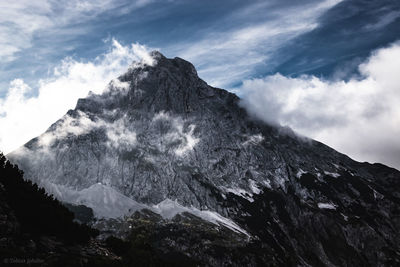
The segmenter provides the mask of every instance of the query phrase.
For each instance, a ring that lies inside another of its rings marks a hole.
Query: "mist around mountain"
[[[400,172],[384,165],[357,162],[321,143],[299,135],[288,128],[264,123],[248,115],[237,96],[222,89],[212,87],[198,77],[196,70],[192,64],[180,58],[168,59],[158,52],[153,52],[141,62],[134,62],[126,72],[111,82],[102,94],[91,94],[77,102],[76,109],[70,110],[44,133],[7,156],[25,172],[25,178],[37,183],[76,212],[81,219],[100,231],[99,240],[104,240],[121,259],[122,264],[156,265],[261,266],[392,266],[400,264]],[[93,210],[93,221],[84,208]]]

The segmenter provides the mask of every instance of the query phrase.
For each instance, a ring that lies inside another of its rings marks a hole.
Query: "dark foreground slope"
[[[103,223],[117,227],[121,232],[124,227],[130,229],[125,235],[125,241],[107,234],[111,227],[99,227],[108,238],[93,239],[99,233],[90,227],[73,222],[74,215],[58,201],[30,181],[24,180],[22,172],[16,166],[9,163],[4,156],[0,153],[0,266],[103,266],[188,266],[211,265],[223,266],[232,262],[242,265],[254,264],[264,253],[255,245],[247,242],[248,238],[227,228],[218,226],[188,213],[179,214],[172,219],[168,221],[148,210],[137,212],[124,221],[106,220],[97,222],[98,225]],[[79,214],[82,208],[70,207]]]
[[[24,180],[22,172],[17,166],[10,164],[2,154],[0,154],[0,266],[83,266],[105,264],[115,262],[116,258],[97,242],[93,239],[99,232],[85,225],[81,225],[73,222],[74,215],[57,200],[45,193],[44,189],[29,181]]]
[[[193,65],[179,58],[168,59],[156,51],[152,55],[154,63],[137,62],[124,74],[110,83],[109,88],[101,95],[91,95],[78,101],[77,106],[49,128],[45,133],[9,155],[25,172],[28,178],[40,183],[64,201],[73,202],[72,192],[79,192],[99,183],[108,190],[116,190],[123,195],[145,205],[154,205],[169,198],[185,206],[214,211],[234,221],[252,236],[251,240],[262,253],[259,261],[247,263],[252,265],[372,266],[395,265],[400,264],[400,172],[380,164],[359,163],[319,142],[298,136],[289,129],[267,125],[249,118],[245,110],[240,107],[240,99],[232,93],[209,86],[199,78]],[[101,210],[104,205],[88,202],[94,210]]]

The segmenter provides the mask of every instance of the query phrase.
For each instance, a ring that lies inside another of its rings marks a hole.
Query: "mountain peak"
[[[148,54],[154,58],[165,58],[165,57],[161,52],[157,50],[154,50],[152,51]]]
[[[178,69],[184,73],[190,73],[197,76],[197,72],[193,64],[183,59],[178,57],[172,58],[168,58],[161,53],[159,50],[154,50],[142,57],[141,61],[134,61],[128,71],[128,73],[132,73],[136,74],[144,71],[148,71],[152,69],[156,70],[162,68],[171,70],[174,69]]]
[[[196,69],[193,64],[183,59],[178,57],[172,58],[168,58],[164,56],[160,51],[154,50],[147,55],[152,58],[152,64],[139,64],[142,62],[133,62],[131,69],[134,73],[137,73],[133,70],[142,71],[148,71],[152,69],[156,70],[165,69],[171,72],[177,71],[183,74],[190,74],[198,78]],[[145,56],[142,61],[147,62],[150,60],[145,60]]]
[[[226,96],[232,101],[239,100],[236,96],[224,90],[211,87],[205,82],[198,77],[195,67],[189,62],[183,59],[176,57],[171,59],[166,57],[158,51],[153,51],[148,55],[152,58],[138,62],[134,62],[127,72],[110,82],[107,89],[100,95],[90,95],[83,99],[79,99],[76,108],[77,110],[98,112],[100,109],[107,110],[118,108],[128,109],[139,108],[154,112],[167,111],[173,111],[179,113],[189,113],[204,106],[204,102],[215,101],[223,103]]]

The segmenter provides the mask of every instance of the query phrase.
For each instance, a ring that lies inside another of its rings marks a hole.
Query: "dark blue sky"
[[[318,20],[319,26],[315,29],[292,40],[285,45],[278,51],[277,56],[285,55],[279,65],[268,71],[273,72],[279,72],[286,75],[312,74],[325,76],[327,78],[348,78],[348,76],[354,74],[359,63],[363,61],[369,56],[372,50],[386,46],[400,38],[400,1],[392,0],[371,1],[361,0],[353,0],[351,1],[343,1],[336,6],[326,11]]]

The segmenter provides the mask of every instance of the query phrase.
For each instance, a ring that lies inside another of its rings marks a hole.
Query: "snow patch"
[[[269,179],[267,179],[262,182],[268,189],[272,189],[271,182]]]
[[[254,202],[254,199],[252,198],[253,194],[248,192],[245,190],[241,188],[229,188],[222,186],[219,188],[221,189],[227,193],[231,193],[246,199],[247,200],[251,202]]]
[[[340,166],[334,163],[331,164],[338,170],[342,169],[341,168]]]
[[[331,176],[335,178],[339,177],[341,175],[335,172],[336,173],[334,173],[326,171],[324,171],[324,174],[327,175]]]
[[[255,181],[253,180],[249,180],[249,184],[250,188],[254,194],[259,194],[263,191],[260,189],[259,189]]]
[[[229,219],[224,217],[217,213],[212,211],[206,210],[200,210],[194,207],[187,207],[183,206],[176,201],[173,201],[169,199],[166,199],[155,206],[154,204],[151,210],[159,214],[164,218],[171,219],[178,214],[185,212],[187,212],[199,217],[216,225],[222,225],[230,229],[235,232],[244,234],[249,237],[251,236],[243,229],[235,223]]]
[[[246,135],[247,139],[246,141],[241,144],[245,146],[246,146],[250,144],[257,144],[261,143],[264,139],[264,137],[260,134],[256,134],[248,136],[247,137]]]
[[[306,173],[308,173],[300,168],[298,172],[296,173],[296,177],[299,178],[301,178],[301,176]]]
[[[336,205],[335,205],[331,203],[318,203],[318,208],[323,209],[331,209],[336,210]]]

